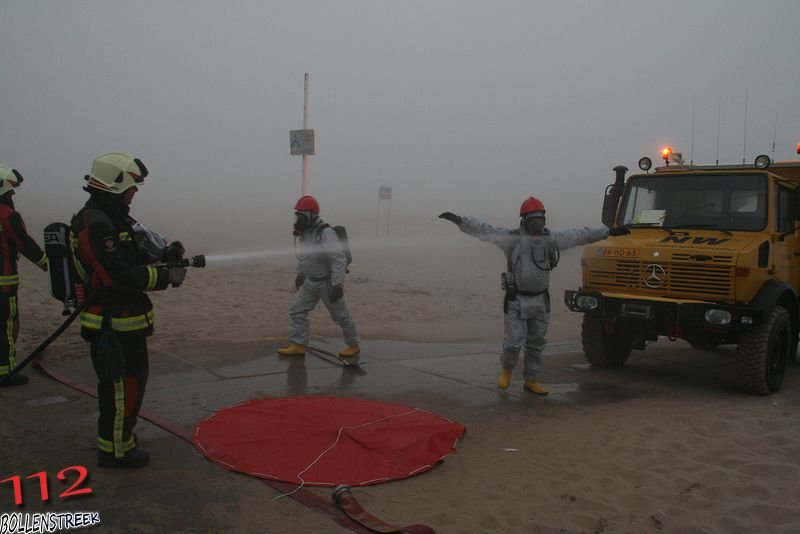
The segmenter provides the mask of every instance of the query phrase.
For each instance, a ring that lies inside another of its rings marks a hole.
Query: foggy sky
[[[120,150],[141,158],[152,172],[135,198],[132,214],[154,230],[212,252],[261,249],[291,243],[292,206],[300,194],[301,158],[289,155],[289,130],[303,127],[303,73],[310,74],[309,126],[317,131],[317,155],[310,157],[310,192],[321,202],[323,218],[369,235],[376,223],[378,186],[393,187],[391,214],[395,233],[453,231],[435,217],[443,210],[484,216],[496,223],[515,224],[519,203],[530,194],[542,198],[548,209],[548,224],[554,228],[599,224],[603,189],[613,179],[611,169],[621,163],[632,169],[643,154],[655,159],[665,143],[698,163],[713,163],[717,156],[718,106],[721,102],[719,156],[721,163],[741,162],[745,145],[745,94],[747,90],[746,161],[775,148],[775,159],[798,159],[793,150],[800,139],[800,1],[745,2],[740,0],[562,2],[438,0],[400,1],[112,1],[0,0],[0,162],[18,168],[27,179],[14,200],[37,238],[46,223],[67,219],[85,203],[84,178],[96,154]],[[697,106],[692,132],[692,100]]]

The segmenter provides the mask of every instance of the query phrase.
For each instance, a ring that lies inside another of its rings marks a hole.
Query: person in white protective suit
[[[510,386],[512,372],[518,361],[520,349],[525,348],[523,372],[525,390],[543,396],[549,392],[537,379],[542,366],[542,352],[546,344],[545,338],[550,318],[550,306],[549,287],[550,271],[558,265],[560,250],[596,242],[608,236],[607,227],[570,229],[565,231],[550,231],[545,226],[545,209],[543,203],[535,197],[529,197],[522,204],[520,210],[520,225],[518,229],[495,227],[471,217],[462,217],[450,212],[444,212],[438,217],[456,223],[460,230],[467,234],[500,247],[506,255],[507,268],[501,279],[506,293],[504,303],[504,326],[505,332],[502,352],[500,358],[502,369],[497,381],[498,387],[505,390]]]
[[[308,316],[320,299],[324,303],[334,322],[342,328],[346,347],[339,352],[340,357],[353,357],[360,353],[359,337],[355,323],[344,301],[344,281],[347,268],[347,257],[342,243],[334,230],[319,217],[320,210],[319,205],[314,197],[307,195],[300,198],[295,206],[294,234],[296,238],[296,252],[297,262],[295,285],[298,291],[290,310],[290,329],[289,346],[277,349],[279,354],[286,355],[303,355],[309,340],[309,323]]]

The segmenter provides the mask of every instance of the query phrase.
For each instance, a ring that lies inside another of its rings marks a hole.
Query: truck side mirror
[[[624,166],[618,166],[613,169],[616,175],[615,183],[606,187],[601,218],[603,224],[610,228],[614,226],[614,224],[620,199],[624,190],[625,174],[629,169]]]
[[[800,188],[793,190],[792,216],[794,220],[800,220]]]
[[[602,224],[610,228],[613,226],[619,200],[619,196],[614,195],[614,190],[615,184],[611,184],[606,187],[604,197],[601,220]]]

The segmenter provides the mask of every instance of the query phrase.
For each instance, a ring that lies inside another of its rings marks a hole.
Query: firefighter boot
[[[546,395],[550,392],[546,388],[541,385],[538,381],[534,380],[526,380],[524,384],[524,390],[534,393],[538,395]]]
[[[337,354],[341,357],[352,357],[358,355],[360,352],[360,348],[358,344],[352,345],[347,346],[341,351]]]
[[[504,390],[507,389],[510,385],[512,373],[511,369],[506,369],[508,368],[503,367],[499,376],[497,380],[497,385],[499,388]]]
[[[127,453],[123,458],[116,458],[113,453],[98,451],[98,466],[102,468],[119,468],[130,469],[144,467],[149,463],[149,454],[138,450],[137,448]]]
[[[23,385],[28,384],[29,380],[27,376],[20,374],[16,374],[9,379],[5,379],[5,375],[0,377],[0,387],[9,387]]]
[[[288,356],[297,355],[305,355],[305,346],[294,343],[290,343],[287,347],[277,349],[277,352],[282,355]]]

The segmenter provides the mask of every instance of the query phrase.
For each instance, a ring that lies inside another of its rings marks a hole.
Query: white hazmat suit
[[[609,235],[606,227],[591,228],[587,227],[560,231],[545,231],[540,235],[529,235],[523,226],[517,229],[492,226],[471,217],[463,217],[458,225],[460,230],[483,241],[494,243],[506,253],[508,268],[516,282],[516,297],[507,291],[504,309],[504,341],[500,361],[504,369],[511,370],[516,366],[521,348],[525,348],[523,374],[525,381],[536,381],[542,365],[542,352],[546,344],[545,338],[550,319],[550,303],[549,292],[550,270],[556,266],[558,259],[558,251],[599,241]]]

